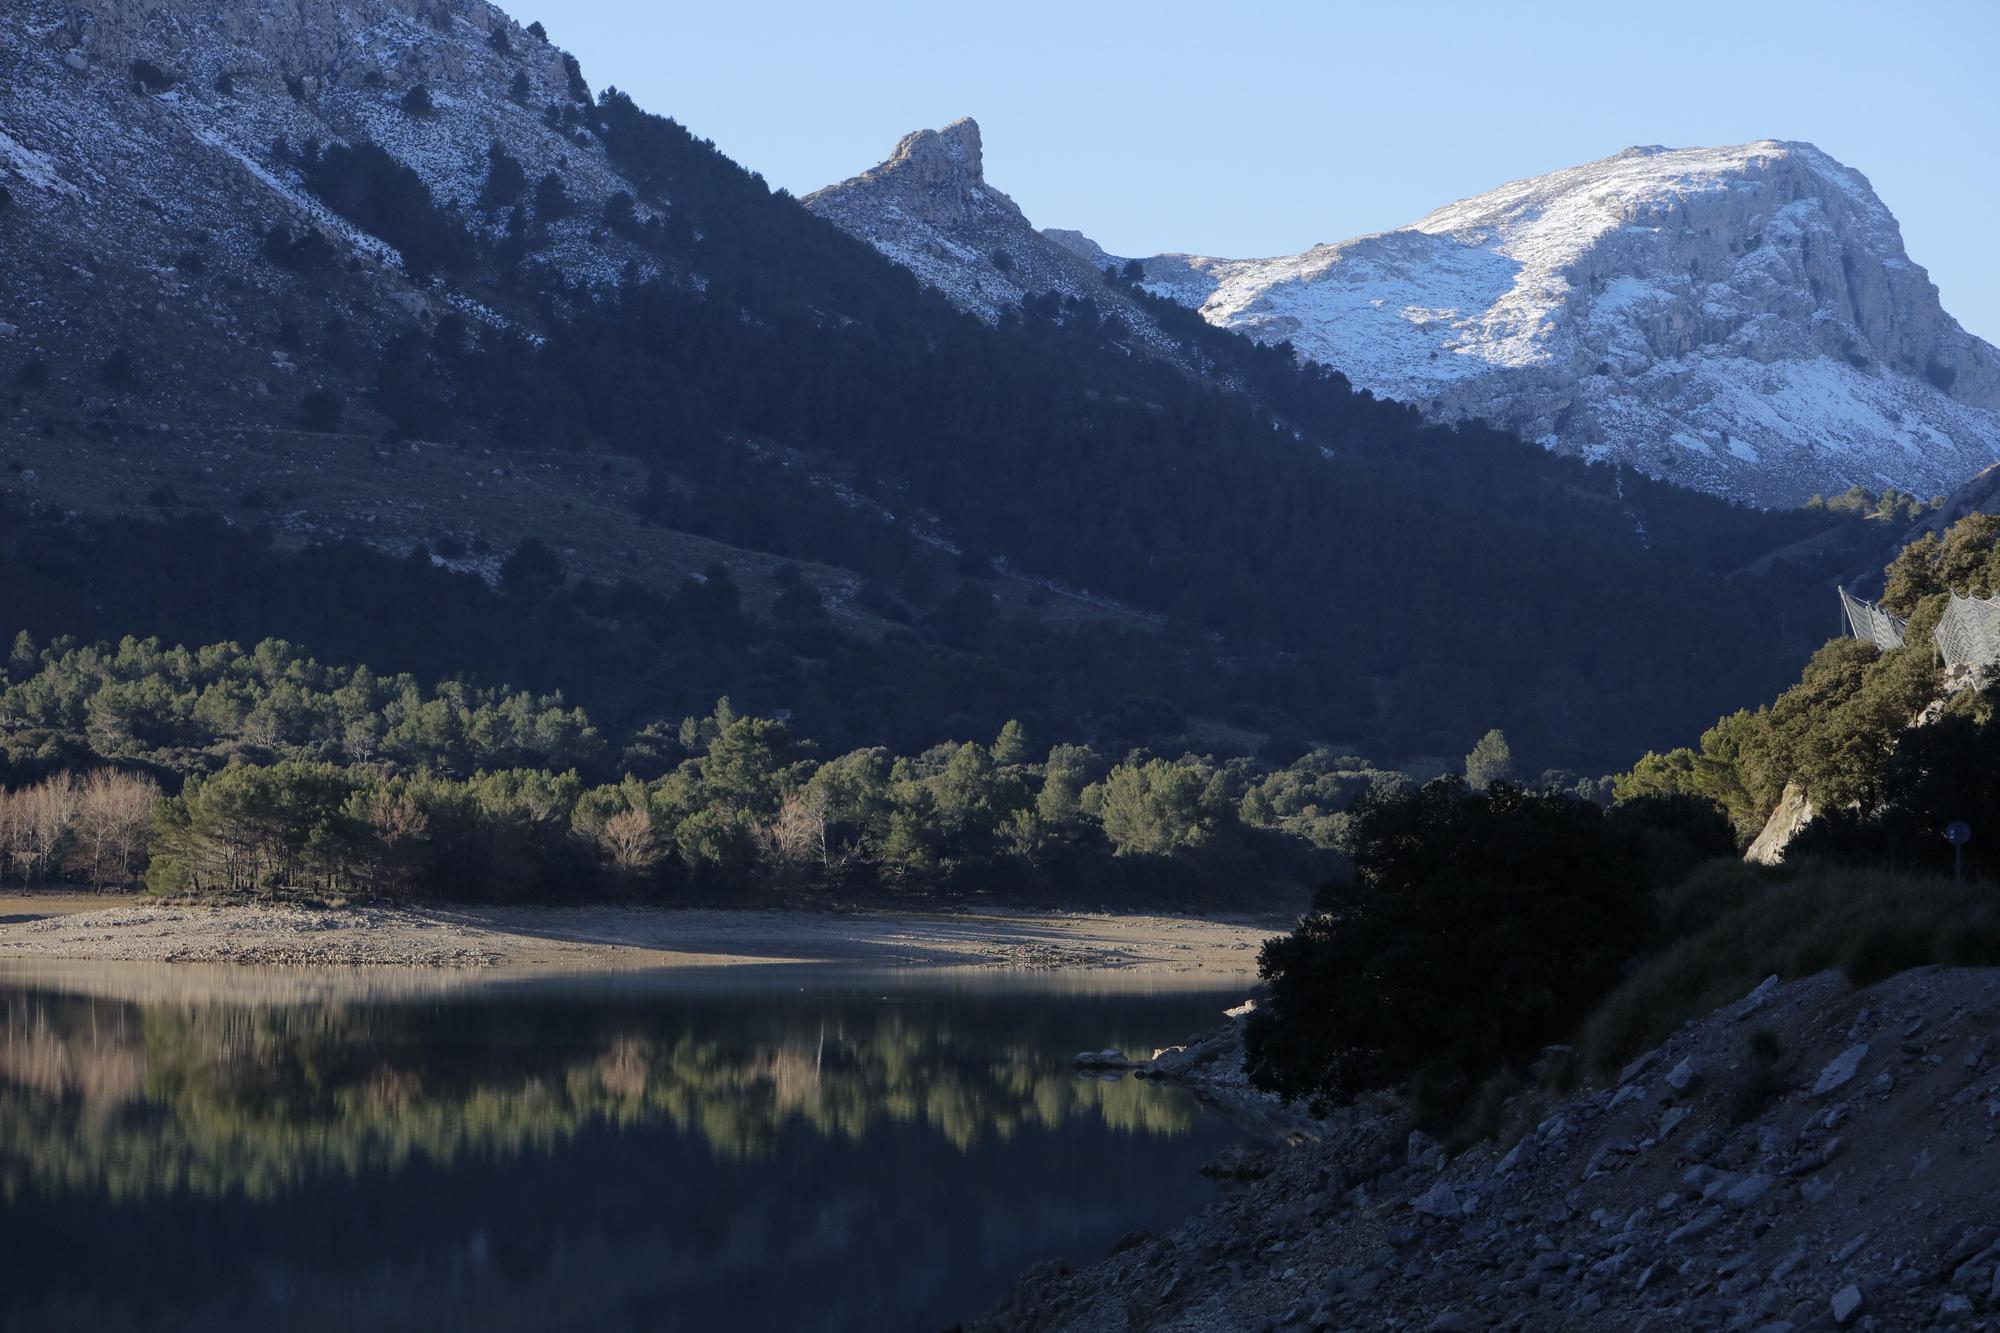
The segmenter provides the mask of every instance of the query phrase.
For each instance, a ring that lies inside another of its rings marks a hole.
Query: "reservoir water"
[[[1243,991],[1087,974],[844,971],[788,966],[479,982],[417,974],[322,974],[125,965],[0,971],[0,1329],[937,1330],[983,1312],[1029,1264],[1048,1259],[1095,1262],[1121,1234],[1172,1226],[1211,1197],[1196,1169],[1236,1135],[1178,1089],[1077,1075],[1073,1053],[1112,1045],[1140,1054],[1210,1027]]]

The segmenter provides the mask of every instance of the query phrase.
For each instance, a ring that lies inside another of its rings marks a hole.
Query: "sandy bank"
[[[1275,920],[1032,912],[920,913],[702,910],[610,905],[559,907],[419,907],[169,906],[138,899],[46,894],[0,895],[0,960],[60,960],[594,971],[653,967],[791,962],[1041,969],[1106,968],[1157,974],[1251,975],[1261,940],[1285,927]]]

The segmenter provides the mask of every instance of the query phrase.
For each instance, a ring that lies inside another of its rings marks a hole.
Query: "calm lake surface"
[[[1124,1232],[1171,1226],[1212,1196],[1196,1168],[1237,1136],[1178,1090],[1076,1076],[1070,1055],[1110,1045],[1142,1054],[1211,1026],[1244,991],[1134,982],[1109,975],[855,972],[785,967],[446,985],[418,995],[262,987],[251,1003],[227,980],[191,984],[170,969],[0,973],[0,1329],[377,1329],[935,1330],[982,1312],[1028,1264],[1051,1258],[1093,1262]]]

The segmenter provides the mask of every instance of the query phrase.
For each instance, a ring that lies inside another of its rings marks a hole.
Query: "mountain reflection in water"
[[[1194,1167],[1232,1138],[1229,1129],[1174,1089],[1076,1076],[1069,1055],[1112,1044],[1141,1053],[1208,1026],[1241,989],[1143,991],[1102,979],[837,973],[784,968],[586,983],[486,985],[413,998],[238,1004],[215,998],[125,1000],[17,973],[0,974],[0,1182],[7,1281],[0,1289],[0,1324],[9,1328],[932,1329],[979,1312],[1026,1265],[1046,1258],[1095,1259],[1124,1231],[1172,1224],[1208,1197]]]

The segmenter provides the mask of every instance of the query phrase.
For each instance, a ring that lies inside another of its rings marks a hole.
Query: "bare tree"
[[[18,794],[0,790],[0,880],[11,870],[26,879],[30,856],[28,832],[24,804]]]
[[[823,792],[811,787],[785,797],[770,829],[770,835],[777,850],[785,859],[797,862],[818,861],[824,869],[829,867],[827,802]]]
[[[131,880],[136,861],[150,840],[153,810],[162,793],[151,776],[101,768],[89,774],[80,785],[75,826],[78,859],[88,866],[93,888],[103,888],[108,876],[121,885]]]
[[[420,853],[429,832],[429,819],[417,800],[406,792],[377,791],[367,801],[361,815],[381,852],[375,858],[370,887],[372,892],[381,892],[385,884],[398,889],[406,887],[413,858]]]
[[[651,869],[660,860],[661,852],[650,812],[640,808],[628,808],[607,818],[597,836],[598,843],[609,858],[614,869],[624,874],[639,875]]]
[[[15,798],[25,812],[31,862],[44,883],[48,880],[53,866],[77,819],[81,801],[80,785],[74,774],[65,772],[50,777],[43,782],[16,794]]]

